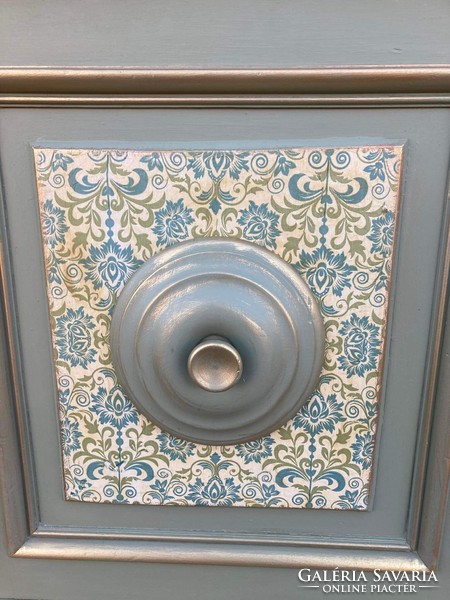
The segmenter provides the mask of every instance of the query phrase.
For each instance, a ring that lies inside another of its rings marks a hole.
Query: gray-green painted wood
[[[241,600],[245,598],[295,600],[311,600],[328,597],[317,590],[300,589],[296,569],[256,568],[145,564],[134,563],[75,562],[43,560],[26,560],[7,558],[3,542],[3,524],[0,519],[0,599],[5,600],[185,600]],[[450,587],[450,510],[449,506],[445,528],[445,539],[438,573],[440,590],[424,590],[410,597],[419,600],[447,600]],[[333,596],[358,600],[366,596],[356,594],[335,595]],[[395,598],[398,596],[378,594],[371,596],[367,594],[367,598]]]
[[[41,511],[44,522],[56,525],[123,527],[134,529],[191,530],[202,531],[222,529],[231,532],[270,532],[289,535],[335,536],[356,539],[403,539],[408,506],[434,279],[434,266],[438,250],[440,220],[446,193],[446,174],[449,158],[450,118],[444,110],[308,110],[147,110],[10,110],[3,110],[0,116],[0,148],[9,226],[12,237],[13,262],[20,320],[20,335],[24,352],[24,377],[28,393]],[[268,143],[298,146],[302,144],[372,144],[383,140],[396,141],[408,139],[403,206],[401,218],[400,245],[388,361],[394,368],[388,369],[382,432],[378,453],[379,466],[372,513],[293,510],[275,510],[268,519],[266,510],[192,508],[95,505],[63,502],[63,497],[47,312],[37,216],[37,204],[32,169],[31,145],[45,139],[70,144],[94,145],[105,138],[114,146],[181,147],[267,147]]]
[[[275,531],[289,535],[340,536],[349,540],[404,537],[422,389],[442,208],[445,200],[450,141],[449,110],[188,110],[10,110],[0,111],[0,167],[4,182],[20,323],[20,336],[24,352],[24,381],[28,394],[42,518],[49,524],[111,527],[246,531],[252,533]],[[49,331],[39,240],[38,216],[30,146],[39,138],[69,144],[73,142],[162,147],[249,146],[361,143],[408,140],[399,249],[387,362],[383,423],[379,443],[375,498],[371,513],[338,513],[329,511],[188,509],[84,505],[63,502]],[[133,0],[124,3],[83,0],[77,2],[0,0],[0,65],[58,65],[240,68],[303,67],[348,64],[448,64],[450,53],[450,6],[447,0],[340,0],[304,0],[219,1]],[[0,598],[45,600],[202,599],[282,598],[288,600],[321,598],[320,592],[300,590],[294,570],[27,560],[7,558],[3,527],[0,517]],[[439,575],[441,589],[414,595],[419,600],[447,600],[450,583],[450,515],[448,511]]]
[[[109,3],[87,0],[72,2],[56,0],[20,0],[3,0],[0,4],[0,65],[100,66],[105,65],[130,66],[222,68],[233,67],[300,67],[354,64],[447,64],[450,51],[449,25],[450,19],[450,6],[447,0],[365,0],[320,0],[275,0],[242,1],[238,0],[195,0],[188,2],[181,0],[131,0]]]

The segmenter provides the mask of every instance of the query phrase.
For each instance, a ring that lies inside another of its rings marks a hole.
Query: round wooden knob
[[[194,382],[203,389],[212,392],[222,392],[227,390],[234,386],[239,380],[242,374],[243,366],[241,357],[238,351],[226,340],[219,336],[209,336],[196,346],[191,352],[188,359],[188,370],[191,377]]]

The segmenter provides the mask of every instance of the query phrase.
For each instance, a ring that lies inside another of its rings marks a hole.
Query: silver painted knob
[[[192,380],[203,389],[212,392],[222,392],[227,390],[234,386],[241,378],[243,367],[242,359],[238,351],[224,338],[220,336],[209,336],[197,345],[191,352],[188,358],[188,371]]]

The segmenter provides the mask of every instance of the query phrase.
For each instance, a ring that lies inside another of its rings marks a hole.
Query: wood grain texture
[[[379,0],[375,2],[315,0],[272,0],[246,1],[196,0],[189,3],[180,0],[143,2],[139,0],[109,3],[80,0],[76,3],[53,0],[31,1],[1,0],[0,59],[2,65],[80,65],[91,66],[104,65],[200,68],[256,67],[275,68],[353,64],[447,64],[450,50],[448,31],[450,20],[450,4],[445,0]]]

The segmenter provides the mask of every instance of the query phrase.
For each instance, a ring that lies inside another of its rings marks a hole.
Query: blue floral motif
[[[158,152],[154,152],[149,155],[144,155],[139,162],[146,163],[149,171],[156,170],[163,171],[164,167],[161,157],[161,154]]]
[[[389,168],[388,163],[389,159],[394,158],[395,154],[390,150],[386,148],[378,148],[368,153],[364,156],[365,161],[372,161],[369,165],[363,169],[364,172],[369,173],[369,177],[372,182],[378,179],[383,183],[389,176]]]
[[[240,485],[235,485],[232,477],[228,478],[224,481],[218,476],[212,476],[205,485],[200,478],[196,478],[195,484],[189,484],[189,492],[185,498],[192,501],[197,505],[230,506],[239,500]]]
[[[217,466],[220,462],[221,460],[221,456],[218,452],[214,452],[210,457],[211,463]]]
[[[276,176],[281,174],[285,176],[288,175],[289,171],[295,168],[295,163],[292,161],[287,159],[286,156],[280,154],[277,161],[277,165],[274,171],[274,176]]]
[[[159,493],[160,495],[165,496],[168,490],[169,481],[167,480],[156,480],[151,486],[150,484],[150,489],[151,489]]]
[[[337,506],[344,509],[352,508],[354,510],[364,510],[367,506],[368,500],[367,496],[364,492],[364,490],[357,489],[354,491],[347,489],[345,493],[339,496],[339,499],[343,501],[342,503],[338,503]],[[360,479],[361,486],[364,482]]]
[[[130,401],[118,386],[114,386],[109,393],[104,387],[98,387],[98,393],[93,395],[92,410],[98,415],[100,423],[105,424],[110,424],[115,427],[120,428],[128,424],[137,424],[139,420],[138,413]]]
[[[351,447],[353,451],[353,458],[352,456],[354,462],[361,465],[363,469],[367,469],[371,466],[374,447],[374,442],[373,435],[369,432],[362,434],[357,434],[355,443],[352,444]]]
[[[372,243],[371,251],[374,253],[378,253],[385,257],[390,255],[392,249],[394,234],[394,215],[393,211],[386,211],[386,213],[373,221],[371,228],[371,232],[368,238]]]
[[[316,391],[308,402],[303,406],[301,410],[293,419],[293,424],[296,429],[305,429],[309,434],[313,436],[326,430],[331,433],[334,431],[336,424],[345,420],[342,412],[343,402],[338,402],[335,394],[329,395],[326,401],[320,392]]]
[[[209,207],[216,216],[222,208],[220,201],[216,198],[212,198],[214,199],[210,202]]]
[[[250,200],[248,209],[244,209],[240,211],[240,216],[237,220],[238,224],[244,227],[242,234],[245,239],[252,241],[259,245],[276,248],[276,239],[280,234],[280,230],[278,229],[279,217],[275,212],[268,209],[268,204],[262,204],[258,205],[254,202]]]
[[[178,438],[166,432],[163,432],[156,437],[160,443],[160,451],[164,454],[169,456],[173,460],[179,460],[185,464],[187,457],[194,455],[195,445],[191,442]]]
[[[55,348],[61,436],[67,499],[121,503],[220,506],[272,506],[365,510],[370,489],[370,474],[379,400],[380,354],[389,283],[402,151],[400,147],[378,147],[350,148],[283,148],[264,151],[138,151],[42,149],[35,153],[51,321]],[[153,252],[189,239],[206,238],[243,238],[272,250],[302,275],[320,303],[331,352],[319,383],[309,401],[289,423],[268,437],[225,447],[199,445],[162,431],[136,410],[118,384],[109,348],[111,313],[122,286]]]
[[[157,246],[169,246],[189,238],[189,230],[187,226],[192,224],[194,220],[192,216],[192,209],[186,208],[181,197],[177,202],[167,201],[166,206],[155,213],[155,219],[156,225],[151,229],[157,236]]]
[[[386,178],[384,165],[382,161],[377,161],[375,164],[369,165],[362,170],[370,174],[370,180],[380,179],[381,181],[385,181]]]
[[[89,257],[80,261],[86,270],[86,279],[92,281],[94,289],[99,289],[104,285],[112,292],[116,291],[131,275],[143,262],[134,257],[131,246],[122,247],[117,243],[109,239],[99,247],[91,246],[89,250]]]
[[[310,286],[316,295],[320,298],[324,297],[331,289],[334,295],[341,297],[344,289],[351,287],[350,277],[352,273],[356,271],[356,267],[347,263],[344,253],[336,254],[322,246],[310,254],[302,250],[299,256],[299,261],[295,266],[301,274],[305,276]]]
[[[373,418],[377,413],[377,403],[375,402],[366,401],[365,406],[367,413],[367,417],[369,418]]]
[[[233,180],[238,180],[241,172],[249,170],[248,163],[249,152],[220,151],[209,151],[205,152],[195,152],[191,153],[192,158],[188,160],[187,166],[194,171],[196,179],[202,178],[206,171],[213,181],[221,181],[228,173]]]
[[[339,496],[339,498],[347,502],[352,506],[354,506],[359,492],[359,490],[354,491],[348,490],[344,493],[345,494]]]
[[[261,463],[261,459],[269,457],[271,454],[271,448],[275,442],[271,437],[265,436],[267,437],[237,445],[236,449],[238,456],[244,459],[244,463],[248,464],[252,462]]]
[[[95,361],[96,352],[91,346],[92,342],[91,331],[96,328],[93,319],[90,315],[86,315],[83,308],[81,307],[76,310],[70,308],[61,316],[57,318],[57,324],[55,332],[56,342],[59,358],[69,362],[72,367],[80,366],[86,368],[88,364]]]
[[[379,341],[380,328],[373,323],[369,323],[369,318],[366,316],[359,318],[353,313],[349,320],[345,320],[338,332],[344,337],[343,350],[343,354],[337,358],[341,369],[346,371],[348,376],[356,375],[361,376],[367,371],[375,369],[377,364],[377,359],[379,355],[380,339]]]
[[[64,389],[59,391],[58,395],[58,399],[59,405],[63,408],[67,410],[69,408],[70,400],[70,393],[69,389]]]
[[[375,291],[380,291],[384,289],[387,289],[388,279],[388,274],[385,272],[379,269],[374,269],[371,271],[377,273],[377,277],[375,287]]]
[[[42,228],[46,241],[50,246],[51,248],[55,248],[58,243],[63,244],[65,239],[65,235],[68,230],[68,226],[65,223],[65,215],[63,210],[53,205],[52,201],[49,199],[44,202],[41,219],[42,219]]]
[[[53,283],[60,284],[62,283],[62,280],[58,270],[57,266],[53,264],[53,265],[48,268],[48,275],[49,283]]]
[[[61,441],[64,455],[69,456],[73,452],[80,449],[80,444],[79,440],[82,436],[82,434],[79,430],[78,422],[65,418],[61,424]]]
[[[383,159],[389,159],[395,157],[395,153],[391,149],[387,148],[381,148],[377,147],[367,153],[364,157],[366,161],[371,161]]]
[[[279,490],[277,490],[274,484],[269,485],[265,484],[262,484],[262,489],[263,495],[265,499],[269,499],[280,495],[280,494]]]
[[[62,170],[67,171],[67,166],[72,163],[74,162],[72,158],[60,152],[56,152],[53,157],[53,159],[51,163],[51,167],[53,171],[55,171],[59,168],[64,169]]]

